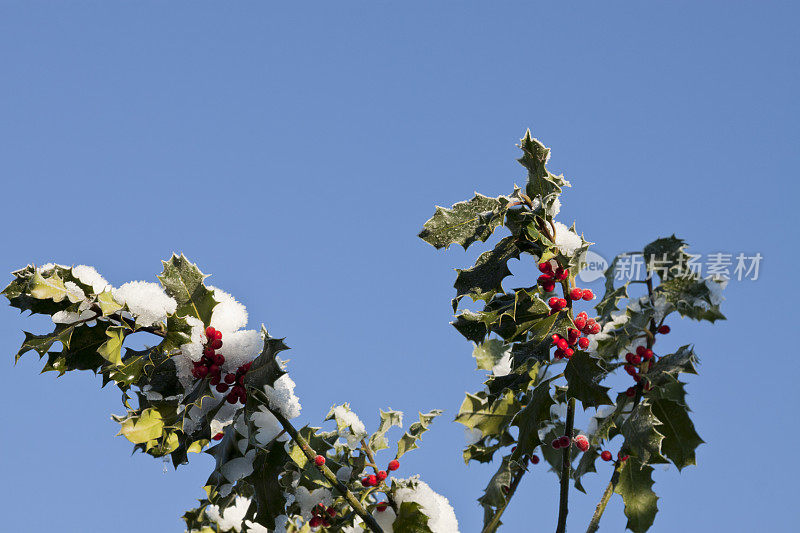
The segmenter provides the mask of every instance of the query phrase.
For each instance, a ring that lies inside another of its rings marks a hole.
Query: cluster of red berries
[[[573,442],[581,452],[586,452],[590,446],[588,439],[585,435],[580,434],[571,439],[566,435],[556,438],[551,443],[551,445],[554,449],[569,448]]]
[[[546,294],[554,291],[556,281],[563,281],[569,278],[569,270],[558,266],[554,269],[552,264],[549,260],[538,264],[538,267],[541,273],[538,279],[538,283]]]
[[[574,321],[577,328],[568,328],[568,336],[566,339],[557,334],[552,335],[552,342],[557,348],[554,354],[554,359],[569,358],[573,355],[574,351],[571,347],[576,345],[585,350],[589,345],[589,339],[586,337],[582,337],[582,334],[595,334],[600,332],[600,325],[593,319],[588,317],[585,312],[581,312],[577,316]]]
[[[319,503],[312,510],[312,517],[309,522],[309,527],[317,527],[321,526],[326,527],[330,527],[331,525],[330,519],[335,518],[338,512],[332,507],[327,507],[323,504]]]
[[[624,370],[631,376],[636,383],[640,383],[643,378],[642,374],[650,370],[657,360],[657,357],[651,349],[644,346],[639,346],[634,353],[629,352],[624,356],[627,362],[624,366]],[[662,325],[656,329],[659,334],[667,334],[671,331],[669,326]],[[628,397],[634,397],[636,394],[636,388],[632,386],[627,389],[625,393]],[[646,392],[652,389],[651,384],[645,380],[643,387]]]
[[[363,487],[376,487],[385,480],[388,476],[387,471],[382,470],[375,474],[366,476],[360,480]],[[388,471],[394,471],[398,469],[400,465],[399,461],[395,459],[390,461],[387,467]]]
[[[605,449],[600,455],[601,459],[606,462],[611,461],[613,456],[611,452]],[[622,462],[626,461],[629,457],[629,455],[623,454],[621,450],[618,454],[618,461]]]
[[[223,393],[228,392],[225,399],[232,404],[239,402],[245,403],[247,398],[244,382],[244,377],[249,370],[251,363],[246,363],[240,366],[235,373],[227,373],[223,379],[221,367],[225,362],[225,358],[222,354],[215,352],[223,346],[221,331],[209,326],[205,331],[207,341],[204,345],[203,354],[200,361],[194,362],[192,374],[197,379],[209,378],[209,384],[215,387],[218,392]]]
[[[535,465],[539,463],[540,462],[540,458],[536,455],[532,455],[530,458],[530,462]],[[516,450],[517,446],[513,446],[511,449],[512,453],[513,452]]]

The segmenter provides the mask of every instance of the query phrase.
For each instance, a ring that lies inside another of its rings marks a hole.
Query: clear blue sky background
[[[2,188],[0,271],[50,261],[93,264],[115,285],[133,279],[154,280],[162,258],[181,250],[248,306],[252,321],[287,339],[305,422],[318,423],[333,403],[347,401],[374,427],[379,406],[407,411],[445,408],[420,450],[408,455],[400,474],[418,473],[453,502],[464,533],[479,531],[478,498],[491,470],[461,461],[462,428],[451,421],[465,393],[481,387],[468,344],[448,325],[454,268],[469,265],[479,250],[437,252],[414,236],[437,204],[449,205],[478,191],[498,196],[524,180],[514,144],[528,127],[554,151],[550,166],[572,180],[560,219],[579,228],[607,257],[674,232],[690,241],[694,252],[763,253],[761,280],[731,283],[723,309],[730,320],[714,326],[675,320],[664,349],[693,341],[704,363],[688,389],[698,429],[707,443],[699,449],[698,468],[655,472],[660,511],[653,531],[791,531],[800,519],[796,502],[798,367],[791,338],[796,331],[798,68],[797,7],[788,2],[575,2],[556,7],[540,2],[302,2],[5,2],[0,3],[0,173]],[[7,307],[0,321],[3,358],[0,385],[3,531],[126,532],[183,530],[178,516],[198,498],[212,462],[204,456],[165,476],[160,462],[131,452],[108,415],[121,412],[119,393],[90,375],[38,376],[41,364],[32,353],[13,366],[23,330],[46,326]],[[547,531],[555,528],[556,476],[542,472],[526,479],[505,517],[506,531]],[[600,465],[601,474],[587,476],[588,497],[573,491],[569,531],[583,531],[611,469]],[[621,531],[625,522],[617,496],[603,518],[602,531]],[[531,267],[513,266],[517,273],[532,277]]]

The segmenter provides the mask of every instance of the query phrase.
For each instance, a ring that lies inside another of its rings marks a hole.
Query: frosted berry
[[[596,334],[600,332],[601,328],[599,324],[595,323],[591,326],[590,333],[592,334]]]
[[[612,457],[612,453],[610,451],[606,450],[602,452],[600,456],[602,460],[607,461],[611,461]]]
[[[582,452],[586,452],[589,448],[590,445],[588,439],[585,435],[577,435],[573,440],[577,448]]]
[[[570,290],[569,294],[571,299],[574,300],[580,300],[582,296],[584,291],[582,289],[575,287]]]
[[[590,343],[589,339],[584,337],[585,338],[581,338],[578,340],[578,344],[581,349],[586,350],[588,347]]]
[[[590,289],[586,289],[582,291],[582,299],[586,301],[590,301],[594,299],[594,295],[592,290]]]
[[[579,330],[583,330],[586,326],[586,318],[582,317],[583,316],[578,316],[574,321],[574,322],[576,326]]]
[[[216,434],[211,438],[215,441],[218,441],[222,439],[224,437],[224,433],[220,432]]]
[[[554,296],[554,297],[549,298],[548,303],[548,305],[552,308],[556,307],[558,304],[559,298]]]
[[[388,473],[386,471],[380,470],[382,471],[378,471],[376,475],[378,480],[381,481],[383,481],[388,477]]]
[[[388,465],[388,470],[390,471],[394,471],[398,469],[399,469],[400,465],[399,461],[395,459],[395,460],[390,461]]]
[[[663,325],[659,327],[657,331],[661,334],[666,334],[670,333],[671,329],[668,325]]]
[[[560,437],[559,438],[559,447],[561,448],[565,448],[570,446],[571,442],[571,438],[565,435]]]
[[[540,458],[536,455],[532,455],[530,458],[530,462],[535,465],[536,463],[537,465],[540,461]]]
[[[325,457],[324,457],[321,455],[316,455],[316,457],[314,459],[315,465],[320,466],[324,465],[326,461]]]
[[[379,482],[376,475],[368,475],[367,478],[369,486],[376,486],[380,483]]]

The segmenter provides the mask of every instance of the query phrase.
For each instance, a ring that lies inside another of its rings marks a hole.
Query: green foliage
[[[619,390],[613,401],[604,380],[625,365],[624,355],[640,346],[653,347],[658,326],[672,313],[712,322],[723,317],[719,309],[721,284],[699,278],[690,270],[686,242],[672,235],[647,244],[641,252],[616,257],[605,274],[605,293],[595,306],[601,331],[585,351],[575,348],[569,359],[553,359],[554,333],[565,339],[573,325],[578,300],[559,312],[551,312],[546,300],[554,295],[566,298],[583,263],[582,256],[591,244],[571,226],[575,235],[570,247],[560,246],[569,236],[554,234],[561,192],[571,184],[546,168],[551,151],[527,131],[520,143],[522,154],[519,161],[528,172],[524,191],[514,187],[502,217],[494,216],[492,230],[504,225],[510,234],[498,240],[492,249],[481,254],[473,267],[456,272],[453,327],[476,345],[472,353],[479,370],[493,370],[506,352],[511,354],[511,368],[506,376],[488,376],[484,390],[468,393],[455,420],[468,428],[480,430],[480,439],[463,450],[464,461],[492,462],[497,452],[516,444],[515,450],[503,458],[480,501],[485,511],[485,531],[496,530],[509,497],[504,491],[515,475],[525,474],[527,458],[538,450],[560,479],[565,473],[573,479],[576,488],[582,491],[581,477],[596,470],[596,460],[608,440],[622,434],[624,449],[631,457],[623,469],[624,482],[617,486],[625,501],[630,530],[643,531],[651,526],[656,511],[649,464],[671,461],[680,469],[695,462],[694,449],[702,442],[690,420],[684,384],[677,379],[681,373],[695,373],[696,358],[688,346],[658,359],[652,367],[640,365],[641,378],[631,397]],[[563,467],[563,451],[551,448],[549,442],[566,434],[566,421],[554,417],[551,407],[567,403],[572,398],[584,409],[609,405],[614,408],[598,417],[596,427],[588,437],[591,447],[581,454],[574,445],[569,450],[570,468]],[[457,238],[432,240],[429,220],[420,236],[440,249],[455,241],[464,245],[487,240],[491,231],[476,231],[477,219],[465,209],[476,199],[456,205],[474,225]],[[535,264],[545,260],[569,270],[570,278],[554,286],[555,293],[545,293]],[[632,258],[645,261],[645,277],[615,286],[616,268]],[[522,287],[506,289],[511,275],[508,260],[519,259],[523,277]],[[464,296],[482,304],[479,308],[457,311]],[[648,289],[645,296],[632,296],[633,283]],[[437,211],[439,221],[446,215]]]
[[[409,428],[402,436],[398,442],[396,458],[401,458],[406,452],[418,448],[417,442],[421,439],[421,435],[428,430],[430,425],[435,418],[443,413],[441,410],[433,410],[425,414],[419,412],[419,421],[412,424]]]
[[[192,316],[201,320],[205,326],[210,325],[213,309],[217,303],[213,296],[213,292],[206,287],[204,283],[205,276],[195,265],[191,263],[181,254],[180,256],[174,255],[167,261],[163,261],[163,272],[158,277],[167,292],[178,304],[176,315],[180,317]]]
[[[460,245],[467,249],[469,245],[476,241],[486,241],[493,232],[503,222],[503,213],[508,204],[508,199],[504,197],[491,198],[476,193],[471,200],[457,203],[450,208],[437,207],[434,216],[424,224],[423,229],[418,236],[436,248],[446,248],[455,243]]]

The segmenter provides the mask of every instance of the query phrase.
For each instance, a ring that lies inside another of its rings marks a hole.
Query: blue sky
[[[433,488],[450,498],[465,533],[479,531],[478,498],[492,471],[461,462],[462,428],[451,421],[465,393],[481,387],[468,344],[449,326],[454,268],[468,266],[480,250],[437,252],[414,236],[437,204],[449,205],[473,194],[500,195],[525,181],[514,144],[528,127],[553,150],[551,167],[571,180],[560,219],[577,227],[607,257],[674,232],[689,241],[695,253],[763,254],[760,280],[730,283],[723,309],[729,321],[712,326],[675,320],[664,350],[693,342],[703,364],[688,388],[697,427],[706,444],[698,450],[698,468],[655,472],[660,512],[652,531],[790,531],[800,518],[795,502],[798,360],[778,335],[796,331],[798,112],[797,6],[787,2],[572,2],[559,8],[539,2],[306,2],[300,4],[251,2],[4,2],[0,3],[0,174],[3,182],[0,269],[7,272],[33,261],[94,264],[114,285],[133,279],[154,280],[162,259],[181,250],[248,306],[253,323],[263,322],[292,347],[290,367],[304,405],[302,422],[319,423],[332,403],[347,401],[374,427],[379,406],[407,411],[445,408],[419,450],[406,456],[401,474],[421,473]],[[4,531],[183,531],[178,516],[198,498],[212,462],[203,456],[174,473],[142,454],[133,456],[108,415],[121,412],[119,394],[91,375],[38,376],[41,364],[32,353],[13,366],[23,330],[46,326],[9,308],[2,312],[0,394],[2,485]],[[557,496],[555,475],[540,472],[525,480],[504,519],[507,531],[553,530]],[[609,475],[587,475],[588,497],[573,491],[570,530],[584,529]],[[613,498],[600,530],[621,531],[625,524],[620,499]],[[533,276],[530,266],[514,264],[515,274]]]

